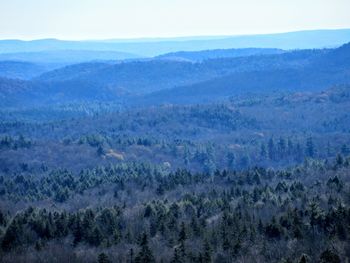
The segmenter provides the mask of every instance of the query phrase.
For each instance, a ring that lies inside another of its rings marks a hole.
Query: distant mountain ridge
[[[169,53],[157,56],[156,58],[161,59],[181,60],[194,61],[201,61],[209,59],[222,58],[226,58],[243,57],[257,55],[280,54],[286,52],[282,49],[266,48],[243,48],[241,49],[219,49],[199,51],[192,51],[194,52],[186,51],[182,51]]]
[[[346,44],[336,49],[318,49],[289,51],[277,54],[254,55],[239,57],[218,58],[206,59],[202,61],[192,62],[157,58],[131,61],[111,62],[93,62],[77,64],[68,66],[44,73],[24,83],[28,88],[19,90],[19,94],[4,91],[4,89],[11,89],[8,79],[3,86],[3,96],[2,105],[8,106],[18,101],[18,96],[25,98],[25,102],[42,104],[49,103],[63,103],[83,100],[88,101],[98,100],[116,102],[129,106],[155,105],[171,103],[180,104],[210,102],[245,93],[303,91],[317,91],[331,86],[350,83],[350,45]]]
[[[112,89],[124,89],[140,94],[182,86],[188,85],[220,77],[231,74],[235,72],[242,72],[258,70],[262,70],[267,67],[271,69],[290,69],[302,66],[307,63],[311,58],[329,51],[327,50],[307,50],[303,51],[287,52],[282,54],[240,57],[236,58],[226,58],[210,59],[202,62],[194,63],[183,61],[157,59],[140,61],[124,62],[111,64],[97,63],[88,63],[73,65],[45,73],[34,80],[39,81],[46,82],[47,84],[56,86],[55,82],[60,83],[66,80],[71,82],[87,83],[91,86],[91,82],[100,87],[103,86]],[[65,88],[60,84],[61,89]]]
[[[35,76],[37,76],[45,72],[46,71],[54,69],[43,65],[36,64],[28,62],[14,61],[0,61],[0,77],[4,77],[14,79],[29,79]]]
[[[306,63],[300,68],[284,68],[273,70],[268,68],[258,71],[237,72],[191,85],[158,91],[150,94],[146,94],[142,100],[147,104],[168,103],[180,104],[209,102],[235,95],[252,92],[258,92],[301,91],[315,91],[327,88],[333,85],[344,85],[350,83],[350,42],[336,49],[330,50],[318,55],[311,57],[310,61]]]
[[[165,53],[181,51],[194,51],[214,49],[248,48],[268,48],[291,49],[302,49],[315,48],[334,47],[339,46],[350,41],[350,29],[336,29],[332,30],[316,30],[302,31],[274,34],[250,35],[233,36],[211,37],[205,37],[157,39],[147,40],[148,39],[120,40],[80,41],[69,41],[53,39],[46,39],[29,41],[11,40],[0,40],[0,53],[35,52],[54,50],[84,50],[107,51],[114,51],[138,54],[141,56],[153,56],[160,55]]]
[[[66,64],[72,64],[81,63],[89,61],[109,60],[114,61],[120,60],[140,58],[140,56],[138,55],[124,52],[110,51],[80,50],[51,50],[47,51],[27,52],[12,53],[8,53],[0,54],[0,60],[23,61],[35,63],[48,63],[65,65]]]

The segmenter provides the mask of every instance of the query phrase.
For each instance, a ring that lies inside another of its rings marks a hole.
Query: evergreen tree
[[[307,263],[309,261],[307,255],[303,254],[300,259],[298,263]]]
[[[1,247],[5,250],[9,250],[19,245],[21,245],[20,239],[21,233],[21,226],[19,222],[16,219],[12,221],[10,225],[7,229],[3,238],[2,239]]]
[[[320,259],[322,263],[340,263],[341,261],[340,257],[337,254],[337,253],[331,250],[327,249],[321,254]]]
[[[268,155],[270,160],[274,160],[275,158],[275,147],[273,138],[270,138],[268,142]]]
[[[299,161],[300,162],[304,157],[304,150],[303,152],[302,147],[299,142],[296,144],[295,151],[295,160]]]
[[[179,249],[177,248],[174,249],[174,254],[172,259],[171,262],[172,263],[182,263],[184,262],[180,259],[182,258],[180,255]]]
[[[102,145],[99,145],[97,149],[97,151],[96,151],[98,156],[103,156],[105,153],[105,151]]]
[[[102,233],[101,232],[99,228],[97,227],[95,227],[92,232],[92,234],[87,241],[92,245],[97,246],[99,246],[101,243],[103,239]]]
[[[341,153],[345,156],[347,156],[350,152],[350,151],[347,145],[345,144],[343,144],[341,148]]]
[[[187,239],[187,235],[186,231],[185,224],[183,221],[181,224],[179,235],[179,242],[183,242]]]
[[[319,206],[316,202],[312,201],[309,206],[310,222],[311,227],[312,225],[313,231],[313,232],[315,231],[315,227],[321,222],[322,212]]]
[[[203,259],[203,263],[208,263],[212,262],[212,249],[208,240],[205,240],[204,243],[202,258]]]
[[[250,159],[248,155],[246,154],[245,154],[240,158],[240,162],[239,163],[241,168],[247,168],[250,164]]]
[[[289,156],[293,153],[294,149],[294,145],[292,139],[290,138],[288,138],[287,143],[287,153]]]
[[[183,261],[186,256],[185,240],[187,239],[187,235],[185,227],[185,223],[183,222],[182,221],[180,230],[179,235],[179,240],[178,240],[180,243],[179,249],[180,251],[181,259],[182,257]]]
[[[262,159],[266,158],[267,154],[267,150],[266,147],[264,143],[261,144],[260,152],[260,156]]]
[[[306,143],[306,156],[313,158],[315,155],[315,147],[313,142],[312,137],[308,137]]]
[[[330,156],[331,156],[331,146],[329,141],[328,140],[326,149],[327,157]]]
[[[284,158],[284,157],[286,153],[286,148],[287,148],[285,139],[281,137],[280,138],[278,142],[278,150],[279,158]]]
[[[73,235],[74,239],[73,240],[73,244],[76,245],[80,242],[82,241],[83,237],[83,228],[80,221],[79,217],[77,217],[76,220],[75,227],[73,231]]]
[[[135,263],[151,263],[155,262],[155,259],[148,245],[148,238],[146,233],[145,232],[142,236],[140,246],[140,251],[136,257],[135,259]]]
[[[131,248],[129,252],[129,263],[133,263],[134,261],[134,250]]]
[[[98,263],[109,263],[111,262],[108,257],[105,253],[100,253],[98,256]]]
[[[234,153],[233,152],[229,152],[227,155],[227,159],[228,167],[231,169],[233,169],[235,165],[235,161],[236,157]]]
[[[342,166],[344,162],[344,159],[342,155],[341,154],[337,154],[336,157],[336,165],[338,166]]]

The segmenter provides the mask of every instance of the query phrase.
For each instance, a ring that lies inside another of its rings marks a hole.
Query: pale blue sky
[[[313,29],[350,28],[350,0],[211,0],[74,0],[0,0],[0,39],[18,38],[23,39],[53,38],[68,39],[95,39],[184,36],[213,35],[225,35],[271,33]]]

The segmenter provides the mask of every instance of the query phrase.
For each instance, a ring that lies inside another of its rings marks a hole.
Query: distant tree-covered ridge
[[[43,107],[3,110],[0,119],[0,169],[18,171],[25,169],[33,171],[41,171],[44,165],[50,169],[63,167],[73,170],[79,170],[100,165],[116,164],[126,162],[147,162],[166,165],[172,170],[179,168],[212,173],[217,169],[243,169],[253,165],[268,167],[282,167],[303,162],[305,158],[317,158],[324,159],[334,157],[339,153],[346,155],[350,152],[350,116],[348,112],[350,105],[350,90],[348,86],[338,86],[321,92],[307,93],[309,92],[268,95],[248,95],[241,98],[233,97],[223,102],[197,105],[167,105],[139,109],[121,110],[118,105],[98,102],[90,104],[75,103],[53,107]]]
[[[60,67],[23,82],[27,89],[22,89],[14,94],[9,92],[8,80],[0,79],[0,95],[4,98],[0,102],[2,107],[16,107],[89,101],[97,100],[108,102],[118,101],[125,106],[148,105],[157,105],[167,103],[174,103],[178,104],[212,102],[234,95],[240,95],[251,92],[298,91],[319,91],[334,85],[349,84],[350,80],[348,72],[350,65],[350,44],[346,44],[340,47],[332,49],[299,50],[284,52],[266,52],[261,54],[224,57],[215,57],[217,50],[208,51],[214,58],[198,61],[189,61],[158,58],[120,61],[93,61]],[[2,62],[0,66],[4,67],[2,78],[13,78],[21,75],[28,75],[27,70],[36,70],[34,65],[18,65],[19,62]],[[14,63],[20,70],[13,72]],[[23,99],[18,101],[18,95]]]

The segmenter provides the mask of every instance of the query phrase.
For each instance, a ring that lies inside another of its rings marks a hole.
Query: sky
[[[286,32],[303,30],[322,29],[350,28],[350,0],[122,0],[0,0],[0,39],[27,39],[54,38],[71,40],[161,37],[196,36],[258,34]]]

